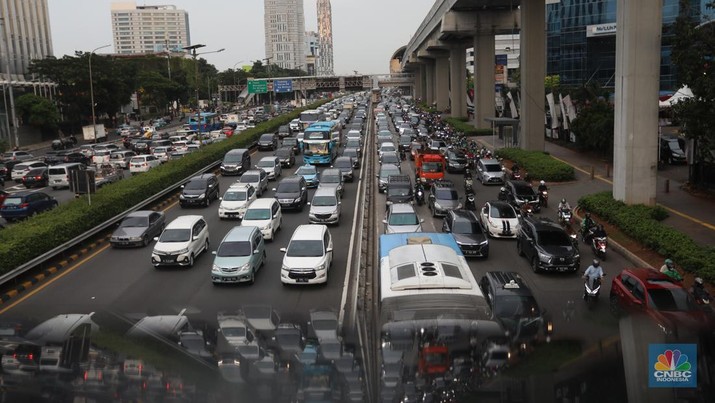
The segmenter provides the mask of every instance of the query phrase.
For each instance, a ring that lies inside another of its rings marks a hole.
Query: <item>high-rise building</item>
[[[174,5],[137,6],[135,2],[111,3],[111,14],[114,50],[118,54],[129,54],[152,53],[170,51],[183,51],[182,48],[190,45],[189,18],[187,11],[177,9]]]
[[[305,35],[306,57],[306,65],[303,70],[307,72],[310,76],[316,75],[316,63],[318,52],[319,43],[318,34],[314,31],[306,31]]]
[[[305,22],[303,0],[264,0],[264,18],[265,52],[270,64],[289,69],[306,69]]]
[[[333,54],[332,16],[330,0],[317,0],[318,35],[319,39],[319,52],[317,62],[317,76],[330,76],[334,75]]]
[[[30,81],[32,78],[26,77],[28,68],[32,59],[39,59],[53,55],[47,0],[0,0],[0,36],[0,53],[0,70],[4,81],[7,77],[8,65],[12,81]]]

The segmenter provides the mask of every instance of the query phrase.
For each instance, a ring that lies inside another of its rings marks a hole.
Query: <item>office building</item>
[[[189,18],[187,11],[177,9],[174,5],[137,6],[135,2],[111,3],[111,17],[114,49],[116,54],[139,54],[171,51],[172,52],[183,51],[182,48],[190,45]]]
[[[275,65],[287,69],[306,69],[305,22],[303,0],[264,0],[264,17],[265,51],[266,57],[271,65]]]
[[[306,66],[303,70],[307,72],[311,76],[316,75],[316,63],[318,52],[318,41],[319,41],[317,32],[313,31],[306,31],[305,35],[306,57]]]
[[[334,76],[333,55],[332,15],[330,0],[317,0],[318,35],[319,39],[319,52],[317,62],[317,76]]]
[[[44,58],[53,54],[47,0],[0,0],[0,25],[2,37],[0,37],[1,44],[0,49],[0,71],[4,82],[7,80],[8,64],[11,81],[18,82],[34,81],[28,75],[28,70],[31,60]]]

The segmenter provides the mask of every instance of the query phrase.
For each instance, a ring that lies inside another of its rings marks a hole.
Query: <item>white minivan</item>
[[[273,240],[276,232],[280,229],[282,222],[282,212],[279,202],[273,198],[259,198],[252,203],[246,210],[241,221],[241,226],[255,226],[259,228],[265,240]]]
[[[285,253],[281,270],[281,284],[311,284],[328,283],[328,272],[332,264],[333,256],[333,244],[331,235],[326,225],[320,224],[305,224],[297,227],[292,236],[287,248],[279,249]]]
[[[69,187],[71,171],[76,170],[80,170],[84,168],[84,164],[78,163],[64,163],[51,166],[48,168],[48,172],[49,184],[53,189],[57,189],[65,187]]]
[[[188,215],[184,216],[179,216],[166,226],[164,230],[159,237],[153,239],[157,242],[152,253],[151,260],[154,267],[164,266],[168,265],[175,266],[175,265],[192,267],[195,261],[196,257],[202,253],[209,250],[209,233],[207,224],[202,215]]]

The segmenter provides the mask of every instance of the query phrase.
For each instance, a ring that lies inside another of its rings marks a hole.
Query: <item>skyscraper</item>
[[[317,76],[330,76],[334,75],[333,54],[332,18],[331,4],[330,0],[317,0],[318,35],[319,37],[319,52],[317,62]]]
[[[264,18],[265,50],[266,58],[270,59],[269,63],[287,69],[306,69],[305,28],[305,23],[303,5],[303,0],[264,0]]]
[[[9,71],[12,76],[12,81],[25,81],[30,79],[25,77],[31,60],[53,55],[47,1],[48,0],[0,0],[0,27],[3,31],[0,31],[2,46],[0,47],[1,55],[0,71],[4,80],[9,67]]]
[[[188,13],[172,5],[142,6],[137,6],[135,2],[111,3],[111,14],[114,50],[118,54],[127,54],[150,53],[169,51],[182,51],[182,47],[190,46],[189,21]]]

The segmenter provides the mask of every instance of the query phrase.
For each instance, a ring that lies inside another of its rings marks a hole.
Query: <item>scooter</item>
[[[533,209],[532,205],[529,203],[522,203],[520,207],[520,212],[523,218],[524,217],[528,217],[532,216],[534,212]]]
[[[546,190],[543,190],[538,193],[539,198],[539,202],[542,207],[548,207],[548,191]]]
[[[607,241],[607,237],[592,237],[591,242],[591,246],[597,258],[603,261],[607,260],[606,259]]]
[[[469,191],[466,193],[465,208],[465,209],[469,210],[476,211],[476,208],[475,195],[473,191]]]
[[[586,278],[584,282],[585,292],[584,299],[589,309],[593,309],[597,302],[600,294],[601,282],[601,278],[597,278],[591,281],[591,284],[589,284],[589,278]]]
[[[418,181],[415,185],[415,190],[414,192],[415,196],[415,200],[418,206],[419,205],[423,205],[425,201],[425,193],[423,185],[419,182]]]
[[[571,225],[572,217],[572,213],[571,209],[561,209],[563,210],[559,210],[558,216],[559,222],[562,226],[569,226]]]

